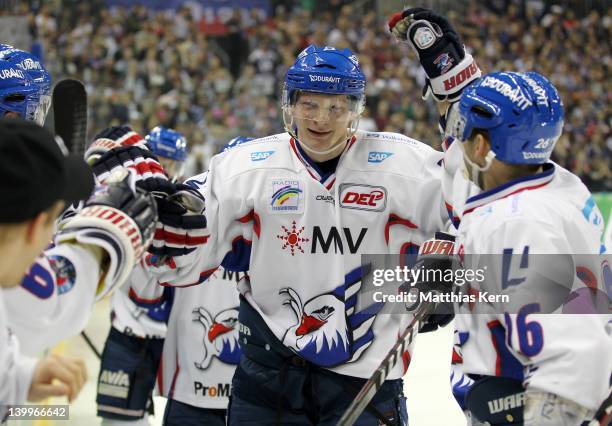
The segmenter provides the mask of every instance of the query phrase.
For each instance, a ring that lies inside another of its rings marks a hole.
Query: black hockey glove
[[[448,101],[453,102],[459,99],[462,89],[481,76],[481,72],[471,55],[466,52],[459,36],[447,19],[431,10],[418,7],[406,9],[402,12],[395,13],[388,21],[389,30],[398,40],[407,42],[414,49],[427,76],[426,83],[423,89],[423,99],[432,95],[436,101]]]
[[[434,238],[424,242],[420,249],[413,271],[418,272],[416,282],[404,284],[400,289],[413,293],[431,293],[435,297],[453,293],[453,282],[444,279],[453,268],[454,236],[443,232],[437,232]],[[435,310],[423,322],[419,331],[428,332],[433,331],[448,324],[454,317],[453,303],[448,302],[440,302],[435,304]]]

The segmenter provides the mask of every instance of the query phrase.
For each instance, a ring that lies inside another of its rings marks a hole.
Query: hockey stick
[[[100,361],[101,358],[101,354],[97,349],[93,343],[84,331],[82,331],[81,333],[81,337],[82,336],[89,347],[95,354]]]
[[[87,132],[87,95],[83,83],[75,79],[64,79],[57,83],[53,90],[52,99],[54,119],[55,134],[60,136],[63,140],[70,153],[83,155],[85,149]]]
[[[596,413],[593,420],[587,424],[589,426],[608,426],[612,424],[612,392],[602,403]]]
[[[418,330],[419,323],[434,310],[434,304],[429,302],[424,302],[418,309],[412,320],[397,341],[365,384],[352,402],[346,410],[338,423],[339,426],[349,426],[353,425],[383,384],[390,371],[401,357],[413,340]]]

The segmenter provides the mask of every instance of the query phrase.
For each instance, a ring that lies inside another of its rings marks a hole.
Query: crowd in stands
[[[300,51],[310,43],[354,49],[367,78],[367,106],[360,123],[361,129],[399,132],[439,147],[440,141],[435,104],[420,99],[424,78],[414,54],[407,45],[395,43],[386,30],[386,16],[378,15],[373,2],[322,1],[272,2],[272,15],[266,18],[255,12],[236,10],[232,16],[212,21],[198,18],[186,7],[173,11],[156,12],[141,6],[109,9],[101,0],[84,2],[56,0],[42,3],[36,12],[29,11],[32,34],[43,43],[46,65],[56,80],[65,76],[75,76],[87,83],[90,105],[90,130],[91,134],[111,124],[130,123],[137,131],[144,132],[158,124],[175,128],[187,135],[192,151],[192,172],[204,169],[210,153],[236,135],[256,137],[283,131],[279,105],[280,86],[285,72]],[[565,128],[554,154],[554,160],[579,175],[592,191],[612,191],[612,102],[611,65],[612,9],[575,14],[569,7],[519,8],[511,0],[502,11],[482,6],[491,2],[464,0],[461,13],[449,12],[449,16],[484,72],[499,70],[535,70],[551,78],[559,90],[565,105]]]

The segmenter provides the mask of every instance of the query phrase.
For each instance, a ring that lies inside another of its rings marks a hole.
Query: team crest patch
[[[74,266],[70,260],[62,256],[53,255],[48,257],[49,264],[55,273],[57,282],[57,291],[59,295],[65,294],[73,288],[76,280],[76,272]]]
[[[302,210],[303,198],[303,191],[299,180],[291,179],[271,179],[271,186],[270,207],[273,212],[285,212],[294,213]]]

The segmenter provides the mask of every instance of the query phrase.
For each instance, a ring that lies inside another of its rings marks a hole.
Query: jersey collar
[[[495,201],[523,191],[536,189],[546,185],[552,181],[555,171],[555,167],[553,163],[547,163],[543,165],[543,171],[536,174],[512,180],[504,184],[490,190],[478,194],[467,199],[464,210],[463,216],[470,213],[477,208]]]
[[[312,178],[318,181],[328,190],[332,189],[336,179],[335,175],[335,171],[327,174],[323,174],[315,162],[311,159],[308,156],[300,146],[300,144],[296,142],[293,136],[290,140],[291,149],[296,156],[302,163]],[[342,156],[349,151],[356,141],[356,137],[353,135],[340,155]]]

